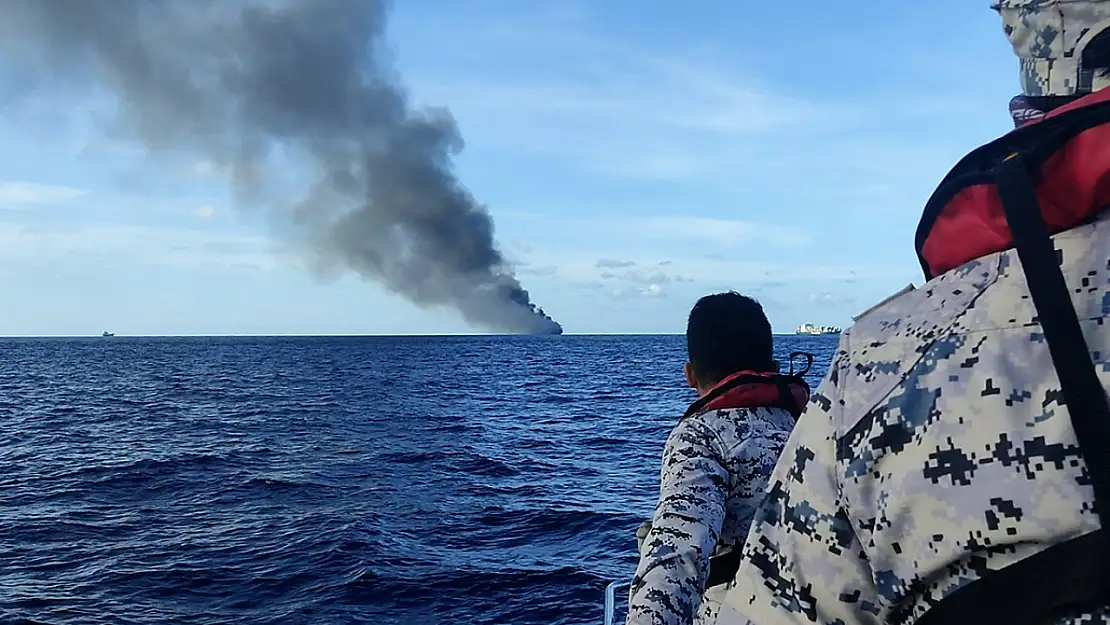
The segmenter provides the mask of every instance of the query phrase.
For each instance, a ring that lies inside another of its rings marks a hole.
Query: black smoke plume
[[[301,248],[312,265],[321,269],[350,268],[420,306],[454,306],[470,324],[489,330],[518,333],[561,333],[561,327],[532,303],[495,243],[491,216],[454,177],[451,159],[464,145],[453,119],[445,110],[414,110],[382,44],[389,5],[381,0],[0,0],[0,62],[27,84],[65,87],[92,98],[106,91],[117,103],[116,127],[141,141],[151,153],[189,155],[218,165],[230,174],[239,201],[263,207],[268,220]]]

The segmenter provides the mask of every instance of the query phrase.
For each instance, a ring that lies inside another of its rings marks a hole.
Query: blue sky
[[[1018,90],[1016,62],[988,1],[759,4],[704,0],[695,11],[657,0],[558,1],[468,0],[405,0],[395,3],[388,39],[415,103],[450,108],[467,144],[456,162],[459,178],[492,213],[501,247],[537,302],[573,333],[682,332],[689,308],[702,294],[732,288],[762,300],[777,333],[806,322],[848,325],[851,317],[920,276],[912,239],[921,208],[939,180],[964,153],[1010,129],[1006,102]],[[354,275],[314,275],[271,233],[258,214],[235,208],[224,181],[201,160],[188,167],[159,161],[97,129],[102,122],[75,92],[64,100],[31,97],[0,120],[0,281],[0,335],[161,334],[387,334],[472,332],[451,310],[422,310]]]

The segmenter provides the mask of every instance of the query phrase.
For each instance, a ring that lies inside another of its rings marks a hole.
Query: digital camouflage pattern
[[[662,459],[659,500],[648,531],[641,545],[639,563],[630,587],[627,623],[639,625],[670,625],[713,622],[723,587],[711,589],[703,601],[710,556],[743,541],[768,479],[795,422],[787,410],[761,407],[711,410],[680,420],[665,443]]]
[[[1001,568],[1055,544],[1098,529],[1092,490],[1016,252],[1011,250],[976,259],[863,315],[842,337],[833,363],[787,443],[744,548],[745,560],[725,597],[717,623],[787,624],[911,623],[936,602],[989,569]],[[1054,243],[1099,376],[1110,385],[1110,219],[1104,214],[1095,222],[1055,235]],[[1059,623],[1110,622],[1110,610],[1096,615],[1066,618]]]
[[[992,5],[1001,15],[1005,32],[1020,60],[1020,78],[1023,93],[1028,96],[1071,95],[1087,93],[1102,86],[1091,71],[1081,69],[1080,63],[1083,46],[1095,35],[1110,25],[1110,0],[1003,0]]]

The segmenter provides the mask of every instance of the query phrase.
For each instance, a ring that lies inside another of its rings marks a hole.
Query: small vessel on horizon
[[[797,328],[795,333],[801,335],[834,335],[839,334],[843,331],[841,328],[834,326],[826,326],[816,325],[809,323],[804,323]]]
[[[113,337],[116,335],[113,333],[111,333],[107,331],[104,331],[101,336],[106,338],[109,337]]]

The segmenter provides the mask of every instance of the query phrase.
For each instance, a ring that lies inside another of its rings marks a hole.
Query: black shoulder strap
[[[1027,163],[1020,153],[1001,163],[995,171],[995,181],[1046,342],[1060,382],[1061,389],[1095,495],[1095,509],[1102,527],[1109,528],[1110,484],[1110,412],[1105,391],[1097,375],[1038,203]],[[972,623],[1007,625],[1051,623],[1053,616],[1103,604],[1110,596],[1110,548],[1105,542],[1105,528],[1051,547],[1005,568],[989,572],[945,598],[915,622],[921,625]],[[1059,510],[1060,515],[1078,514],[1078,510]],[[910,621],[910,614],[900,614],[898,621]]]
[[[732,546],[730,551],[724,554],[710,558],[710,569],[706,585],[707,589],[731,582],[734,578],[740,566],[742,559],[742,552],[743,540]]]

